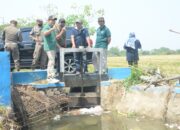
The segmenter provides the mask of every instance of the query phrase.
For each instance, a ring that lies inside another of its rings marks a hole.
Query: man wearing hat
[[[60,18],[58,22],[57,33],[56,38],[58,45],[58,47],[56,55],[57,59],[56,61],[57,71],[59,74],[60,70],[60,60],[59,62],[60,58],[59,51],[59,47],[61,47],[65,48],[66,46],[66,25],[65,27],[66,22],[64,18]]]
[[[43,45],[43,41],[41,32],[43,27],[43,21],[41,19],[37,19],[36,22],[36,24],[32,29],[30,33],[30,37],[34,40],[36,44],[35,45],[35,49],[33,54],[32,69],[35,69],[39,62],[40,59],[40,67],[41,69],[45,69],[46,64],[47,60],[47,56],[45,52],[44,53]]]
[[[74,28],[73,28],[71,36],[72,48],[87,47],[91,47],[89,33],[87,28],[83,28],[82,21],[78,19],[77,21],[76,19],[75,26]],[[74,53],[74,57],[76,65],[76,74],[80,74],[81,68],[81,64],[83,61],[83,67],[82,65],[83,72],[87,72],[88,71],[87,68],[86,57],[87,59],[86,54],[87,53],[76,52],[78,53]]]
[[[59,24],[58,31],[58,35],[56,37],[57,41],[59,45],[59,46],[64,47],[66,47],[66,28],[65,24],[66,22],[64,18],[60,18],[58,24]]]
[[[10,51],[12,53],[13,61],[14,59],[15,68],[18,72],[20,69],[20,59],[18,46],[18,42],[22,42],[23,38],[22,40],[22,37],[20,29],[17,28],[17,26],[18,22],[15,20],[11,20],[10,23],[10,25],[3,30],[2,38],[5,43],[5,49],[6,51]]]
[[[57,47],[56,34],[57,26],[56,28],[55,23],[57,19],[54,15],[52,15],[48,17],[48,21],[46,25],[44,25],[43,30],[42,29],[43,35],[44,49],[47,54],[48,58],[47,75],[47,81],[51,83],[55,83],[60,81],[59,80],[55,78],[55,68],[54,70],[55,63],[56,47]]]

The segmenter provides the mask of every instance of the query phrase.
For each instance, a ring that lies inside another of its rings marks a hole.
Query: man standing
[[[57,32],[56,39],[58,44],[57,51],[56,56],[57,54],[56,58],[57,57],[56,63],[55,63],[57,67],[55,68],[57,68],[57,72],[60,73],[60,55],[59,48],[63,47],[64,49],[66,46],[66,25],[65,27],[66,22],[64,18],[60,18],[58,24],[57,28]]]
[[[43,21],[41,19],[37,19],[36,22],[36,24],[32,29],[30,33],[30,37],[34,40],[36,44],[35,45],[35,49],[33,54],[32,69],[35,69],[39,62],[40,59],[40,67],[41,69],[45,69],[47,60],[47,56],[45,52],[44,53],[43,45],[43,41],[41,32],[43,27]]]
[[[58,24],[59,22],[58,33],[56,36],[57,41],[60,47],[66,47],[66,28],[65,24],[66,22],[64,18],[60,18]]]
[[[137,39],[136,39],[134,31],[133,33],[132,31],[129,35],[129,39],[125,42],[124,47],[125,50],[126,48],[126,58],[128,62],[129,67],[130,66],[134,65],[137,66],[138,64],[139,57],[138,53],[138,49],[142,48],[141,47],[141,44],[139,40]]]
[[[48,23],[45,25],[44,26],[42,31],[43,33],[44,50],[46,51],[48,58],[47,74],[47,78],[48,82],[53,83],[59,82],[59,80],[57,79],[55,79],[55,72],[54,68],[55,64],[56,46],[57,46],[56,35],[56,28],[55,23],[57,19],[55,16],[52,15],[48,17]]]
[[[85,28],[83,28],[83,24],[81,20],[76,20],[75,25],[76,25],[74,29],[73,27],[71,38],[72,46],[72,48],[76,48],[85,47],[83,48],[87,47],[90,47],[89,33],[87,29]],[[87,59],[86,54],[87,53],[76,52],[78,53],[74,53],[74,57],[76,65],[76,74],[80,74],[81,71],[85,72],[84,73],[88,71],[87,68],[86,57]],[[81,70],[81,64],[83,65],[82,68],[84,70]]]
[[[104,17],[99,17],[98,20],[99,27],[96,32],[96,39],[95,48],[103,48],[102,57],[103,58],[102,61],[104,61],[100,64],[102,64],[101,68],[102,66],[102,72],[105,73],[106,73],[107,59],[107,50],[109,43],[110,45],[111,39],[111,33],[108,27],[105,26],[105,21]],[[99,68],[100,60],[97,54],[98,53],[94,53],[93,56],[93,63],[95,70],[96,73],[98,73]]]
[[[17,28],[17,24],[18,24],[16,20],[11,20],[10,23],[10,25],[4,29],[2,38],[3,40],[4,42],[5,40],[5,49],[6,51],[10,51],[12,53],[13,61],[14,59],[15,68],[18,72],[20,69],[20,59],[19,55],[18,42],[22,42],[22,36],[20,31],[21,30]]]

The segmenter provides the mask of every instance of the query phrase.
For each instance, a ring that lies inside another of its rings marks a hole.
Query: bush
[[[141,82],[140,77],[142,74],[142,70],[136,67],[131,67],[131,74],[129,78],[125,79],[123,83],[124,87],[128,90],[130,86],[137,84],[139,84]]]

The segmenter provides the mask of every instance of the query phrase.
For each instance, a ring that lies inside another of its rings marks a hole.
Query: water
[[[178,130],[178,128],[169,128],[174,126],[172,125],[166,124],[162,121],[160,120],[156,120],[150,119],[143,117],[128,117],[120,115],[114,113],[107,113],[109,114],[104,114],[100,116],[85,115],[75,116],[64,116],[58,121],[52,121],[47,124],[33,128],[33,130]]]

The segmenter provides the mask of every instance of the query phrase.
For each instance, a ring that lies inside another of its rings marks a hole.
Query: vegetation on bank
[[[131,76],[123,81],[123,83],[124,87],[128,89],[129,87],[130,86],[141,83],[140,76],[145,74],[145,70],[152,69],[150,70],[155,70],[159,69],[161,74],[166,77],[176,76],[176,75],[180,74],[180,55],[154,55],[152,56],[140,56],[140,58],[139,63],[137,69],[136,67],[132,67],[132,71]],[[108,57],[108,67],[128,67],[128,66],[125,55],[120,57]]]
[[[124,88],[125,87],[128,91],[129,87],[131,87],[133,85],[135,85],[141,83],[140,77],[142,74],[143,73],[141,69],[135,67],[131,67],[131,73],[130,77],[129,77],[123,81]]]
[[[161,72],[162,73],[168,76],[172,76],[175,75],[180,74],[180,55],[152,55],[150,56],[140,56],[139,65],[138,63],[138,68],[142,69],[151,68],[159,68]],[[127,61],[125,56],[121,56],[117,57],[108,57],[108,67],[128,67]]]

